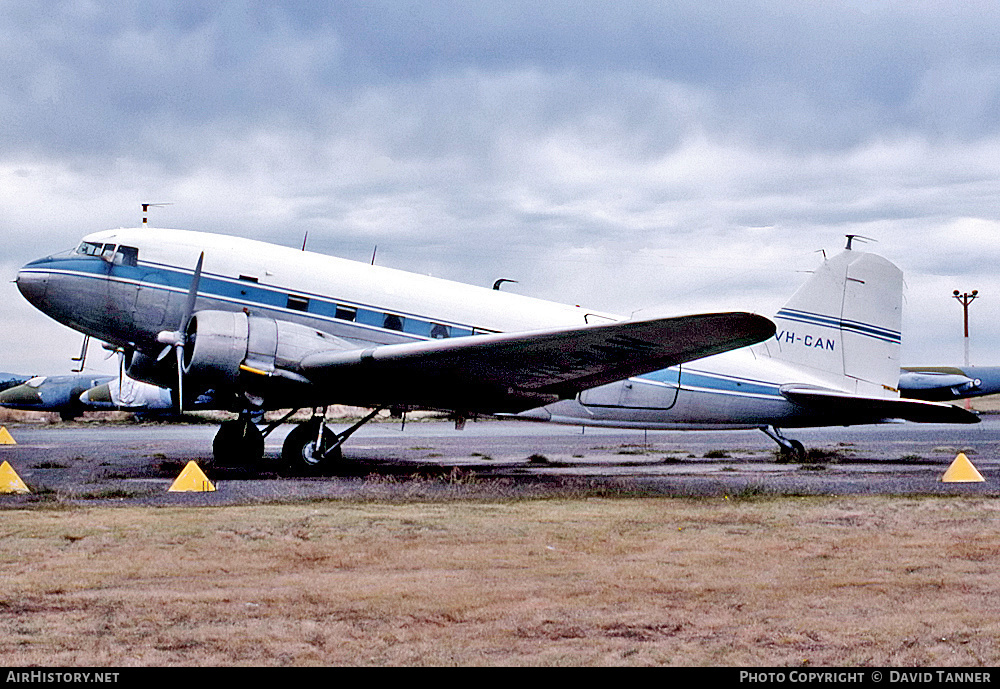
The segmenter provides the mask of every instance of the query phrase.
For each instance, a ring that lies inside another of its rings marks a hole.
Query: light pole
[[[969,304],[977,298],[978,294],[978,290],[974,290],[970,293],[960,293],[959,290],[953,290],[953,297],[961,303],[963,307],[964,335],[964,363],[967,368],[970,364],[969,333],[969,325],[968,310]],[[971,402],[970,398],[966,398],[964,404],[965,410],[971,410]]]
[[[959,290],[953,290],[953,297],[961,303],[963,307],[964,323],[964,362],[965,366],[969,366],[970,362],[969,347],[969,323],[968,310],[969,304],[978,297],[978,290],[974,290],[970,293],[960,293]]]

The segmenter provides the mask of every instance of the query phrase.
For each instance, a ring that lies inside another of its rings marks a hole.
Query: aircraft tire
[[[264,451],[264,439],[258,427],[245,418],[222,422],[213,442],[213,455],[215,465],[229,467],[253,467],[259,465],[263,457]]]
[[[782,451],[789,459],[796,462],[800,462],[804,460],[806,456],[806,451],[803,444],[799,441],[794,439],[788,439],[791,446],[790,450],[783,448]]]
[[[282,460],[293,473],[312,475],[323,473],[338,462],[343,457],[339,447],[324,455],[316,452],[316,441],[318,430],[315,422],[307,422],[299,425],[290,431],[283,444],[281,456]],[[323,432],[322,445],[328,447],[335,442],[334,434],[324,427]]]

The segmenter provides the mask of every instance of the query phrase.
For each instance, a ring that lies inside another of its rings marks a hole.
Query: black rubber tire
[[[216,466],[231,467],[257,467],[262,461],[264,453],[264,438],[257,426],[252,423],[247,419],[237,419],[222,423],[213,441],[213,458]]]
[[[337,448],[323,456],[314,452],[318,429],[316,422],[311,421],[301,424],[289,432],[283,444],[281,456],[284,464],[294,473],[310,475],[322,474],[328,471],[342,459],[341,447]],[[323,432],[322,445],[328,447],[335,442],[335,435],[328,429],[324,428]]]

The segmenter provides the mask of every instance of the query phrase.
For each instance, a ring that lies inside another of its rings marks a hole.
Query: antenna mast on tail
[[[865,241],[878,241],[871,238],[856,234],[846,234],[847,241],[846,250],[852,250],[852,243],[854,239]]]

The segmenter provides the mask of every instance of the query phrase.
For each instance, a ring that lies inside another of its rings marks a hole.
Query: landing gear
[[[382,408],[378,408],[345,431],[336,434],[324,425],[322,416],[314,414],[313,418],[290,431],[283,444],[281,456],[284,463],[293,471],[298,473],[313,474],[322,473],[342,459],[342,444],[356,431],[375,416]]]
[[[787,438],[781,434],[779,430],[773,426],[763,426],[759,429],[766,434],[779,445],[782,455],[790,461],[802,462],[806,456],[806,452],[803,444],[798,440]]]
[[[213,441],[213,454],[215,463],[220,466],[254,466],[260,464],[264,453],[264,436],[248,415],[242,413],[238,419],[223,422]]]
[[[378,408],[345,431],[336,433],[324,425],[322,416],[314,412],[313,418],[291,430],[284,441],[281,456],[284,463],[295,473],[316,474],[322,473],[342,459],[341,445],[356,431],[375,416],[382,408]],[[222,422],[213,442],[213,456],[216,465],[230,467],[253,467],[261,465],[264,453],[264,438],[299,410],[291,411],[279,420],[272,423],[262,430],[254,422],[254,416],[249,412],[241,412],[238,419]]]
[[[341,442],[337,441],[335,434],[323,425],[320,419],[313,419],[296,427],[287,435],[282,448],[281,456],[284,463],[295,472],[311,474],[320,473],[324,468],[342,460]]]

